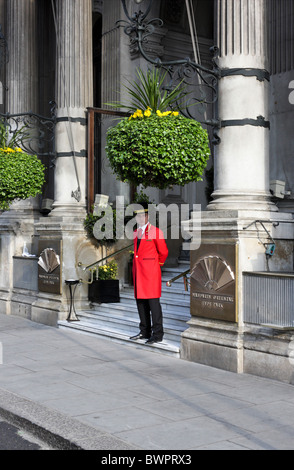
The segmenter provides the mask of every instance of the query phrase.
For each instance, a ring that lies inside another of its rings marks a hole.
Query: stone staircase
[[[131,341],[129,337],[139,332],[139,319],[132,286],[125,285],[120,292],[120,303],[115,303],[93,304],[92,309],[81,311],[77,311],[78,321],[71,322],[63,321],[58,321],[59,328],[66,328],[93,335],[98,335],[119,342],[126,342],[137,347],[147,348],[154,351],[180,357],[180,352],[181,334],[188,326],[186,322],[190,319],[190,292],[185,291],[183,277],[176,281],[169,287],[165,286],[167,281],[190,268],[188,262],[180,262],[177,268],[163,268],[162,273],[162,293],[161,302],[163,314],[164,338],[162,342],[151,345],[146,345],[144,340]]]

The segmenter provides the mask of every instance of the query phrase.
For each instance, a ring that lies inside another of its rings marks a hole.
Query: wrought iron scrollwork
[[[21,148],[26,152],[30,154],[36,154],[40,157],[45,156],[51,157],[51,164],[54,164],[54,160],[56,156],[54,141],[54,136],[56,121],[56,102],[50,102],[51,108],[51,117],[47,117],[31,112],[12,114],[8,113],[4,114],[0,113],[0,119],[4,124],[7,130],[8,140],[8,144],[11,139],[14,139],[15,144]]]
[[[169,81],[165,87],[166,91],[171,90],[180,82],[184,83],[188,91],[194,90],[188,96],[186,103],[185,109],[181,109],[182,114],[190,118],[195,118],[194,110],[203,116],[202,123],[211,126],[215,128],[219,128],[219,121],[213,119],[208,121],[205,117],[206,110],[208,105],[212,105],[217,101],[218,93],[218,81],[221,77],[221,72],[216,62],[219,50],[216,46],[210,47],[212,68],[208,69],[202,65],[197,63],[190,58],[186,58],[164,61],[158,57],[154,58],[147,50],[148,39],[155,31],[155,29],[163,26],[163,21],[159,18],[147,19],[149,13],[150,13],[153,0],[149,0],[145,13],[140,10],[136,12],[131,16],[128,11],[126,4],[126,0],[121,0],[127,20],[118,20],[117,25],[124,27],[125,34],[129,36],[131,49],[136,49],[142,56],[145,60],[156,67],[164,69],[168,72]],[[215,138],[213,141],[214,144],[220,143],[215,129]]]

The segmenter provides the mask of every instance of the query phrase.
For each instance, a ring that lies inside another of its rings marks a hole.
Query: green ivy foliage
[[[99,245],[111,245],[117,241],[116,234],[116,210],[114,209],[110,211],[101,210],[101,215],[94,215],[92,207],[92,212],[88,213],[84,221],[84,227],[87,233],[88,237],[92,239],[96,239]],[[101,226],[101,233],[105,232],[105,236],[101,239],[97,240],[94,235],[93,230],[96,222],[103,221],[103,223]],[[111,237],[107,230],[108,226],[112,228]]]
[[[125,118],[116,125],[108,130],[106,151],[112,168],[118,178],[122,181],[145,187],[155,187],[162,189],[176,185],[183,186],[189,182],[201,180],[210,155],[209,141],[207,132],[197,121],[178,115],[160,115],[153,113],[147,117],[133,119]]]
[[[1,148],[0,151],[0,210],[7,210],[12,202],[17,199],[26,199],[30,197],[34,197],[41,192],[45,179],[45,169],[43,165],[36,155],[30,155],[23,152],[19,149]]]

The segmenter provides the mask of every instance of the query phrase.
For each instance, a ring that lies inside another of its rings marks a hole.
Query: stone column
[[[6,111],[11,114],[24,113],[30,111],[38,113],[38,65],[37,42],[37,13],[36,0],[12,0],[6,3],[7,31],[7,36],[9,60],[7,64],[7,82]],[[35,198],[29,198],[23,201],[14,202],[11,206],[10,216],[13,217],[27,216],[28,211],[39,209],[39,196]]]
[[[223,75],[219,83],[219,106],[218,113],[223,125],[219,133],[222,143],[216,148],[215,165],[215,190],[213,194],[214,201],[208,206],[208,210],[228,209],[273,210],[274,206],[269,199],[269,130],[266,126],[269,120],[268,111],[268,98],[269,76],[265,77],[263,71],[268,71],[267,14],[267,0],[216,0],[217,24],[217,40],[220,51],[219,64]],[[256,69],[256,74],[262,73],[260,80],[252,69]],[[251,123],[244,124],[246,119],[250,119]],[[250,76],[243,76],[247,71]]]
[[[29,111],[38,112],[37,106],[38,92],[38,71],[37,48],[37,29],[36,0],[11,0],[6,2],[7,20],[7,37],[9,53],[9,61],[7,65],[7,84],[8,88],[7,99],[7,111],[12,114],[15,113],[21,113]]]
[[[5,2],[5,10],[6,18],[2,15],[1,22],[4,27],[4,18],[6,19],[5,32],[8,48],[9,60],[6,65],[6,77],[5,84],[7,88],[5,99],[5,111],[11,114],[24,113],[29,111],[38,112],[38,67],[37,44],[37,0],[10,0]],[[30,291],[23,295],[24,302],[22,306],[17,293],[13,290],[14,286],[13,277],[13,256],[21,255],[25,241],[30,253],[33,244],[34,224],[35,220],[39,215],[39,197],[14,202],[10,207],[10,210],[2,213],[0,219],[0,233],[1,241],[0,254],[3,259],[0,269],[0,281],[1,287],[0,304],[2,312],[11,313],[18,312],[20,315],[23,310],[23,305],[31,305],[34,299]],[[4,13],[4,5],[1,1],[1,12]]]
[[[255,369],[255,354],[265,362],[269,360],[268,356],[259,353],[262,349],[262,326],[254,328],[245,313],[248,300],[245,296],[243,278],[244,272],[284,272],[293,270],[293,257],[288,255],[293,252],[293,220],[291,214],[281,214],[270,200],[269,185],[269,129],[261,125],[268,120],[268,82],[265,75],[268,68],[267,35],[267,0],[217,0],[217,34],[220,51],[219,63],[222,74],[219,85],[219,106],[218,113],[223,125],[220,131],[221,142],[217,150],[215,160],[215,184],[214,199],[201,215],[201,246],[191,253],[191,319],[188,323],[189,327],[182,335],[181,356],[185,359],[236,372],[250,372]],[[266,248],[274,240],[276,248],[274,256],[267,255]],[[193,231],[193,220],[184,224],[185,229]],[[279,359],[285,365],[288,359],[282,353]],[[194,241],[199,240],[199,233],[194,229]],[[251,333],[256,339],[254,346],[250,342]],[[227,286],[223,281],[224,271],[228,282]],[[269,328],[268,337],[272,334]],[[275,339],[273,334],[273,349]]]
[[[55,173],[55,193],[52,216],[72,217],[73,215],[84,214],[86,205],[86,137],[87,133],[86,120],[86,108],[93,105],[92,40],[92,0],[57,0],[55,12],[57,27],[56,94],[57,108],[56,145],[57,157]]]
[[[117,101],[125,101],[123,84],[127,83],[126,79],[133,79],[134,66],[131,62],[129,46],[129,39],[122,28],[116,28],[115,25],[118,20],[125,18],[121,1],[109,0],[103,4],[102,44],[101,108],[112,109],[115,109],[106,104]],[[129,184],[118,181],[111,168],[105,150],[107,129],[117,124],[117,120],[111,116],[104,115],[101,124],[101,139],[102,137],[101,150],[102,154],[101,159],[101,192],[108,195],[110,202],[115,202],[116,195],[124,195],[126,202],[129,202],[130,191]]]
[[[69,279],[79,280],[82,274],[77,265],[79,261],[90,264],[91,260],[96,260],[98,256],[91,242],[87,240],[83,224],[86,213],[86,139],[87,135],[86,114],[86,108],[93,106],[92,39],[92,0],[56,0],[53,12],[57,28],[56,87],[57,116],[56,135],[56,145],[57,157],[55,171],[55,193],[53,207],[49,217],[41,219],[36,225],[36,229],[40,242],[50,248],[52,239],[58,244],[60,250],[61,268],[60,272],[61,292],[58,291],[59,285],[54,293],[40,291],[40,295],[32,307],[31,319],[56,326],[58,320],[67,318],[69,306],[69,289],[65,281]],[[75,297],[76,308],[88,305],[87,284],[83,284],[78,287]]]

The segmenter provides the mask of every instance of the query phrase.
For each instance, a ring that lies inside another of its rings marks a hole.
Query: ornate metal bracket
[[[8,139],[14,138],[18,146],[28,153],[31,154],[36,154],[39,156],[47,156],[51,157],[51,164],[53,167],[56,156],[54,141],[54,137],[56,121],[56,116],[55,112],[56,106],[56,102],[50,102],[51,108],[51,117],[46,117],[30,112],[15,114],[8,113],[4,114],[0,113],[0,120],[2,120],[7,130]]]
[[[177,82],[182,81],[185,85],[196,87],[198,91],[187,103],[185,110],[180,112],[188,117],[195,118],[192,114],[193,105],[197,105],[197,112],[201,108],[201,112],[204,116],[208,104],[209,105],[215,104],[218,95],[217,90],[218,79],[221,78],[221,73],[216,61],[218,54],[218,48],[214,45],[210,50],[212,57],[212,68],[209,69],[188,58],[170,61],[163,61],[159,58],[153,58],[146,52],[145,47],[148,42],[148,37],[154,33],[155,29],[163,26],[163,22],[160,18],[156,18],[148,20],[147,17],[151,10],[153,0],[149,0],[145,13],[140,10],[132,16],[129,13],[126,4],[126,0],[121,0],[125,14],[128,20],[119,20],[116,24],[119,26],[124,26],[124,30],[130,39],[131,47],[136,47],[145,60],[156,67],[165,69],[168,73],[170,79],[169,83],[165,86],[166,91],[172,90]],[[201,123],[212,126],[219,121],[203,119]],[[213,143],[218,143],[217,138]]]
[[[246,77],[256,77],[258,81],[270,80],[270,75],[267,70],[250,68],[242,68],[220,69],[216,62],[219,52],[218,48],[214,46],[210,49],[212,56],[211,60],[213,68],[209,69],[195,62],[189,58],[185,58],[172,61],[163,61],[159,58],[152,58],[146,51],[144,46],[148,43],[148,37],[154,33],[155,29],[163,26],[163,22],[160,18],[156,18],[148,20],[147,17],[151,10],[153,0],[149,0],[149,2],[145,12],[140,10],[131,16],[128,11],[126,4],[126,0],[121,0],[126,17],[128,21],[120,20],[117,22],[117,26],[124,26],[124,31],[130,38],[131,47],[136,48],[145,60],[156,67],[161,67],[168,71],[170,78],[170,82],[166,85],[165,89],[170,90],[174,88],[176,82],[182,81],[187,85],[197,87],[199,93],[194,94],[192,99],[187,102],[186,110],[180,112],[190,118],[195,118],[192,114],[193,107],[192,104],[197,104],[197,110],[199,111],[201,105],[203,116],[208,105],[212,105],[217,102],[218,94],[218,81],[222,78],[237,75],[242,75]],[[219,119],[207,119],[201,120],[201,123],[213,127],[213,133],[212,143],[217,146],[221,141],[218,132],[221,128],[231,126],[241,126],[248,125],[269,128],[270,124],[263,116],[259,116],[255,119],[227,120],[223,121]]]
[[[230,69],[221,69],[220,74],[221,74],[221,78],[229,76],[238,75],[242,75],[246,77],[253,77],[255,76],[257,80],[262,81],[266,80],[270,82],[270,74],[267,70],[263,69],[247,68],[232,68]]]
[[[270,122],[265,120],[264,116],[259,116],[255,119],[245,118],[246,119],[228,120],[220,121],[220,127],[239,126],[252,125],[250,126],[262,127],[270,129]]]

